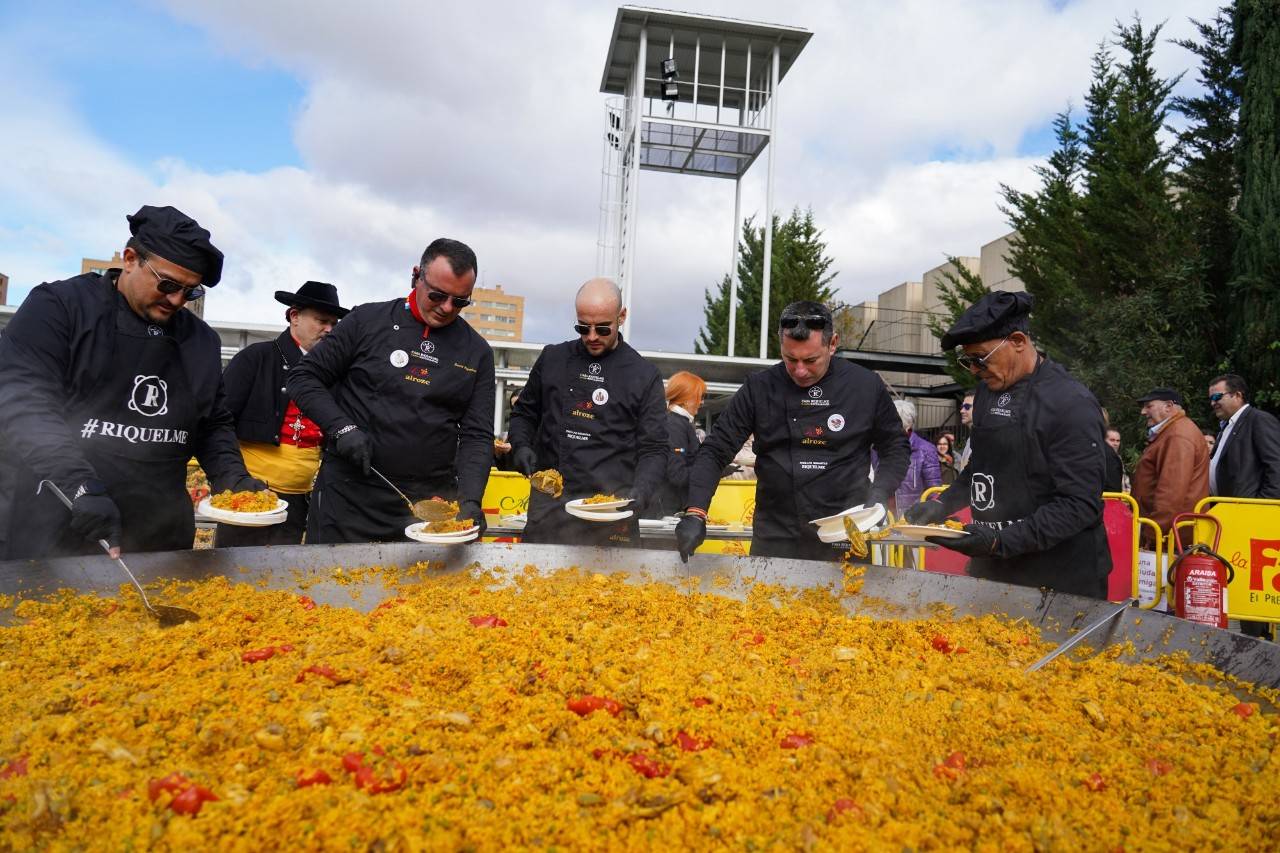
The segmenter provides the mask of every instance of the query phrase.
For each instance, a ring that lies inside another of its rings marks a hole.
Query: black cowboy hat
[[[328,312],[340,318],[348,314],[350,309],[341,307],[338,302],[337,288],[329,283],[314,281],[306,281],[294,294],[287,291],[276,291],[275,300],[291,307],[304,308],[314,308]]]

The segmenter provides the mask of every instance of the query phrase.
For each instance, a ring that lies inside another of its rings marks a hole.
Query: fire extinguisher
[[[1216,550],[1220,541],[1221,525],[1216,517],[1204,514],[1184,513],[1174,517],[1172,524],[1176,549],[1180,552],[1168,570],[1167,582],[1173,592],[1174,613],[1180,618],[1225,629],[1228,625],[1226,609],[1226,587],[1234,578],[1234,569]],[[1200,543],[1193,543],[1184,550],[1180,538],[1180,524],[1199,521],[1212,522],[1215,529],[1212,548]]]

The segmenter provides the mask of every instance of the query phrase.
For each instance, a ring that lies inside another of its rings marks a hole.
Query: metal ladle
[[[190,610],[174,606],[164,605],[152,605],[142,586],[120,557],[112,557],[115,563],[124,571],[139,593],[147,610],[157,619],[161,627],[168,627],[186,622],[199,620],[199,615]],[[72,503],[57,485],[47,479],[40,482],[37,489],[37,495],[46,485],[68,509],[72,510]],[[98,544],[111,558],[111,545],[104,539],[99,539]]]
[[[428,522],[451,520],[455,515],[447,510],[448,502],[426,499],[414,502],[388,478],[371,465],[370,470],[400,496],[405,502],[411,514],[423,521]]]
[[[1090,634],[1116,618],[1138,600],[1131,597],[1121,603],[1092,624],[1061,644],[1045,656],[1028,667],[1025,672],[1030,673],[1038,670],[1085,639]]]

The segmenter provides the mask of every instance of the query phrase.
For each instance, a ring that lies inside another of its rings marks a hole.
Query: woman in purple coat
[[[914,431],[917,412],[915,405],[907,400],[896,400],[895,405],[908,437],[911,453],[907,471],[895,493],[896,512],[899,516],[909,507],[920,499],[921,494],[928,488],[941,485],[942,479],[939,458],[935,445]]]

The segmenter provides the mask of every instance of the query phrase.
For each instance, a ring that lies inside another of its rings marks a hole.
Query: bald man
[[[639,545],[638,520],[664,475],[667,450],[663,385],[657,370],[621,339],[620,326],[627,316],[618,287],[610,279],[592,279],[580,287],[575,302],[577,339],[545,347],[531,370],[529,379],[512,411],[509,432],[514,468],[527,476],[539,470],[556,469],[564,476],[564,491],[557,499],[533,489],[523,538],[526,542],[616,547]],[[596,522],[578,519],[564,510],[566,502],[599,493],[634,498],[631,518],[615,522]]]

